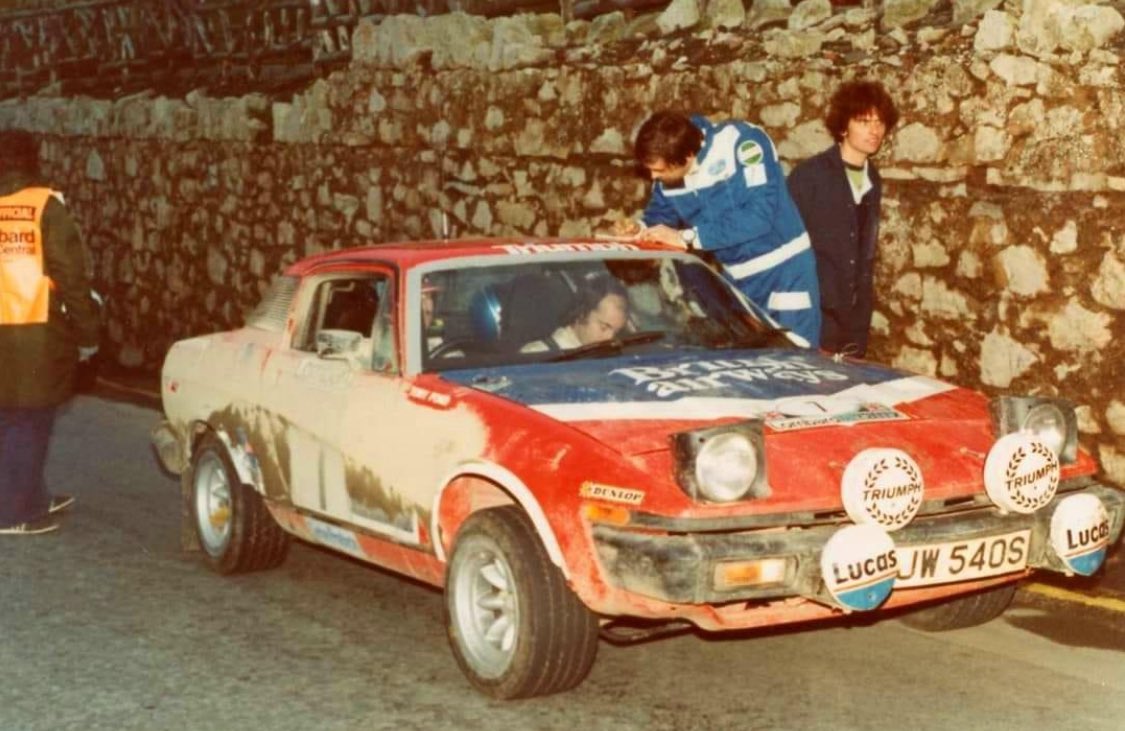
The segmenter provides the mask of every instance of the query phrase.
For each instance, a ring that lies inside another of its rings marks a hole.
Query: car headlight
[[[765,478],[764,449],[760,421],[750,421],[731,425],[675,434],[674,442],[678,465],[678,475],[681,486],[694,499],[712,502],[731,502],[748,497],[761,497],[769,492]]]
[[[706,441],[696,458],[695,467],[696,479],[703,493],[709,499],[718,502],[727,502],[738,499],[747,493],[752,485],[758,469],[757,457],[753,446],[745,436],[735,433],[729,433],[716,436]]]
[[[1024,417],[1022,431],[1028,432],[1037,438],[1054,451],[1056,455],[1061,455],[1066,444],[1067,436],[1067,427],[1064,414],[1056,405],[1049,403],[1043,403],[1032,407]]]
[[[1023,432],[1034,436],[1054,451],[1062,463],[1073,462],[1077,456],[1077,422],[1072,403],[1062,399],[1035,397],[1002,396],[993,400],[990,407],[997,438],[1016,432]]]

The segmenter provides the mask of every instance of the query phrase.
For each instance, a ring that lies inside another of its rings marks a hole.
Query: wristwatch
[[[687,246],[688,249],[692,249],[696,248],[697,240],[697,236],[694,228],[688,228],[680,231],[679,233],[682,240]]]

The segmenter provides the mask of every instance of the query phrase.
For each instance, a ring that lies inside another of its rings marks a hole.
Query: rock
[[[707,26],[712,28],[731,29],[740,28],[744,23],[747,16],[746,10],[742,0],[709,0],[706,5],[704,16]]]
[[[699,24],[701,16],[699,0],[673,0],[667,7],[656,19],[657,26],[663,35],[668,35],[677,31],[692,28]]]
[[[793,11],[790,0],[753,0],[747,18],[747,23],[753,30],[768,24],[786,20]]]
[[[1053,347],[1059,350],[1090,354],[1098,352],[1105,348],[1112,340],[1111,325],[1114,319],[1108,314],[1089,310],[1076,301],[1068,301],[1058,312],[1047,316],[1048,336]]]
[[[886,29],[898,28],[926,16],[940,0],[883,0],[883,9],[882,26]]]
[[[937,361],[930,350],[907,346],[903,346],[891,363],[894,367],[929,376],[937,376]]]
[[[1125,403],[1118,399],[1113,399],[1106,409],[1105,417],[1111,431],[1115,434],[1121,436],[1125,436]]]
[[[984,13],[987,18],[988,13],[1002,4],[1004,0],[952,0],[953,10],[953,20],[954,24],[963,24],[972,20]]]
[[[893,144],[893,159],[917,162],[937,162],[943,158],[943,145],[940,137],[936,130],[919,122],[913,122],[900,129],[895,136]]]
[[[793,9],[788,19],[787,26],[789,30],[800,31],[818,24],[832,16],[832,5],[830,0],[801,0]]]
[[[1016,23],[1007,13],[993,10],[988,10],[982,19],[974,39],[974,49],[979,52],[1003,50],[1010,48],[1014,42],[1016,27]]]
[[[1108,252],[1102,259],[1094,281],[1091,287],[1091,294],[1095,301],[1104,306],[1114,310],[1125,310],[1125,262],[1113,252]]]
[[[980,367],[980,379],[986,385],[1005,389],[1011,386],[1012,381],[1026,373],[1039,359],[1033,352],[1002,331],[994,330],[985,336],[981,344]]]
[[[1031,247],[1024,245],[1006,247],[996,256],[1000,286],[1018,296],[1029,297],[1048,291],[1049,281],[1046,263],[1041,255]]]

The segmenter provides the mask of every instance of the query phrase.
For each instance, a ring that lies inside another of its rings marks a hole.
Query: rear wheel
[[[551,563],[526,515],[513,506],[481,511],[468,519],[459,534],[448,567],[446,583],[446,621],[448,635],[456,660],[472,684],[480,691],[495,698],[508,699],[545,695],[573,688],[586,678],[597,653],[598,620],[570,590],[558,568]]]
[[[281,564],[288,552],[289,537],[273,520],[260,497],[253,489],[241,482],[224,445],[215,437],[207,435],[196,451],[192,462],[191,487],[191,504],[194,526],[207,563],[219,574],[232,574],[273,568]]]
[[[964,628],[978,625],[988,622],[1002,614],[1012,602],[1016,589],[1016,584],[1012,583],[923,608],[902,616],[901,621],[908,626],[920,630],[934,632]]]

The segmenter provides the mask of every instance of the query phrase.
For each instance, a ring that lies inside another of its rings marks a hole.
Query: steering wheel
[[[461,338],[442,342],[437,346],[427,355],[430,360],[450,357],[456,353],[462,357],[465,351],[473,342],[466,338]]]

